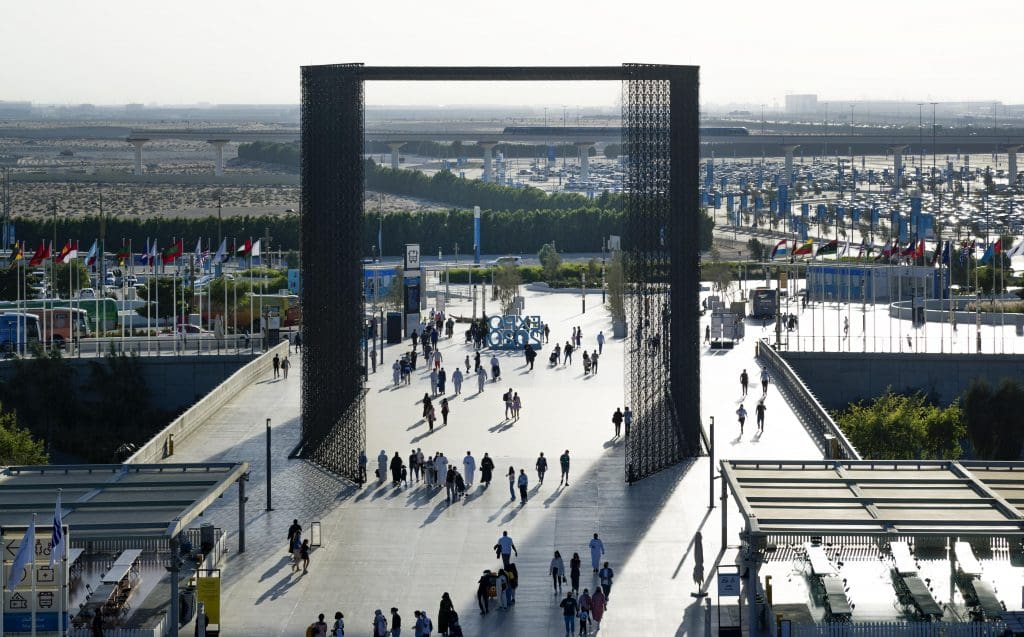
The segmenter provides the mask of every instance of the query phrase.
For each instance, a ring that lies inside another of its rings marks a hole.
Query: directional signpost
[[[14,560],[25,534],[25,528],[6,527],[0,531],[0,545],[2,549],[2,568],[0,574],[3,588],[2,633],[31,633],[34,616],[36,635],[51,634],[60,635],[68,624],[67,616],[61,623],[62,610],[69,608],[67,577],[67,563],[63,560],[51,566],[50,561],[52,527],[36,525],[35,545],[32,562],[25,568],[25,574],[20,584],[11,592],[5,589]],[[64,532],[65,543],[69,541],[66,525]]]

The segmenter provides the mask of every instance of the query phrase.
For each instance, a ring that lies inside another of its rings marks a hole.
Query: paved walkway
[[[421,366],[411,387],[391,388],[389,365],[407,345],[386,348],[387,367],[370,376],[368,406],[368,454],[372,461],[381,449],[407,457],[414,446],[429,454],[441,449],[457,467],[468,448],[478,460],[488,451],[498,468],[495,482],[487,490],[475,484],[466,499],[448,506],[443,492],[417,485],[397,490],[374,482],[360,490],[303,461],[286,458],[298,441],[301,355],[293,355],[292,378],[257,383],[230,402],[200,436],[178,444],[173,461],[246,460],[253,465],[247,513],[247,553],[231,554],[226,566],[223,599],[224,631],[248,635],[299,635],[318,613],[345,612],[349,634],[367,634],[374,608],[399,607],[407,629],[418,607],[435,619],[441,592],[450,591],[467,635],[561,635],[565,633],[547,567],[555,549],[566,561],[577,551],[584,561],[582,587],[595,588],[589,566],[587,543],[595,531],[605,540],[606,558],[616,572],[612,599],[602,627],[609,635],[632,634],[641,625],[648,634],[703,634],[703,612],[692,598],[693,534],[703,528],[707,576],[720,547],[721,510],[708,511],[708,459],[700,458],[629,487],[623,483],[623,444],[614,438],[610,415],[623,401],[623,343],[608,339],[597,376],[584,377],[579,357],[568,367],[548,368],[546,348],[533,371],[525,370],[521,357],[502,357],[503,380],[477,395],[475,382],[464,384],[462,397],[449,395],[452,410],[448,426],[428,432],[417,403],[429,386]],[[812,458],[821,456],[775,389],[769,388],[766,433],[755,437],[752,414],[744,435],[739,437],[734,413],[740,400],[739,373],[745,367],[752,377],[752,394],[760,394],[752,337],[731,351],[704,351],[702,358],[702,400],[704,417],[716,417],[719,457]],[[474,600],[477,576],[499,564],[490,548],[506,528],[519,548],[519,602],[512,611],[480,616]],[[584,349],[593,349],[598,329],[610,336],[610,320],[594,295],[583,316],[578,295],[527,294],[527,312],[541,315],[563,343],[576,325],[583,327]],[[293,574],[285,555],[286,531],[293,518],[322,524],[324,546],[314,551],[308,575]],[[511,500],[503,476],[509,467],[528,468],[530,498],[525,507]],[[273,422],[273,512],[265,512],[265,418]],[[210,509],[205,518],[231,531],[237,527],[236,499],[229,496]],[[510,386],[523,398],[522,418],[516,422],[505,421],[500,396]],[[448,371],[469,352],[458,337],[441,345]],[[567,447],[572,455],[571,486],[559,488],[557,458]],[[542,450],[552,466],[544,484],[538,485],[533,461]],[[730,539],[742,525],[734,506],[730,503]],[[453,305],[453,314],[469,313],[468,307]],[[752,413],[754,396],[745,402]]]

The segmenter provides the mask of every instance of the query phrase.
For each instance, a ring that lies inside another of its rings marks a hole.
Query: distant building
[[[932,299],[948,297],[946,271],[927,266],[912,266],[902,265],[820,262],[808,265],[806,288],[809,300],[831,302],[850,302],[885,303],[916,298]]]
[[[785,111],[787,115],[809,115],[816,114],[818,109],[818,100],[816,94],[794,94],[785,96]]]
[[[32,106],[31,102],[25,101],[0,101],[0,118],[8,119],[15,118],[29,118],[32,114]]]

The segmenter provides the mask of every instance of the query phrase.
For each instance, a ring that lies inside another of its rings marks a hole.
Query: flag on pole
[[[923,258],[925,251],[925,243],[922,238],[917,244],[917,245],[913,252],[912,256],[916,259]]]
[[[1017,256],[1024,255],[1024,238],[1012,246],[1010,250],[1006,254],[1006,256],[1011,258]]]
[[[778,242],[773,249],[771,255],[772,260],[779,256],[783,257],[787,256],[789,251],[788,246],[788,241],[784,239]]]
[[[35,524],[33,515],[33,522],[29,525],[25,535],[22,540],[9,571],[7,585],[7,589],[11,592],[26,579],[26,572],[27,568],[33,559],[35,551]]]
[[[55,257],[55,263],[65,263],[66,260],[71,251],[71,243],[69,239],[61,249],[59,253]]]
[[[226,261],[228,257],[227,250],[227,240],[228,239],[224,238],[213,258],[214,264],[220,264]]]
[[[813,255],[813,250],[814,242],[812,239],[808,239],[805,243],[798,247],[794,251],[794,255],[800,256],[801,255]]]
[[[201,238],[197,240],[196,248],[194,252],[196,260],[200,260],[203,252],[202,247],[202,240]]]
[[[43,256],[44,252],[44,245],[42,241],[39,247],[35,251],[29,262],[29,266],[34,267],[39,266],[43,261],[45,257]]]
[[[183,253],[183,242],[180,238],[170,246],[164,249],[162,256],[162,263],[166,264],[173,263],[176,259],[181,257]]]
[[[116,258],[120,266],[124,266],[131,257],[131,253],[130,248],[128,244],[123,243],[118,252]]]
[[[835,239],[829,241],[820,247],[816,252],[815,256],[822,256],[830,254],[836,254],[838,250],[838,241]]]
[[[261,254],[261,240],[257,240],[252,246],[250,253],[250,257],[259,257]]]
[[[76,239],[73,243],[69,252],[66,256],[66,261],[70,261],[78,258],[78,242]]]
[[[945,244],[942,252],[941,263],[948,266],[950,264],[951,248],[951,241],[947,240]]]
[[[239,257],[248,257],[252,249],[253,245],[250,239],[247,239],[242,246],[238,247],[236,255]]]
[[[848,238],[843,247],[839,250],[838,258],[842,258],[848,255],[851,250],[851,246]]]
[[[154,238],[152,245],[150,247],[148,259],[149,264],[155,268],[157,256],[158,256],[157,239]]]
[[[66,549],[66,545],[63,532],[61,496],[60,491],[58,491],[54,514],[52,536],[51,541],[50,564],[51,568],[57,562],[61,560],[65,557]]]
[[[90,266],[94,265],[97,257],[98,251],[98,241],[95,239],[93,244],[86,256],[86,265]]]
[[[11,248],[10,263],[8,268],[13,268],[17,263],[18,261],[22,261],[24,258],[24,253],[20,245],[16,241]]]
[[[987,265],[992,259],[995,253],[995,248],[996,242],[987,246],[979,262],[982,265]]]
[[[145,247],[143,253],[139,255],[138,260],[140,264],[144,266],[148,264],[149,256],[149,239],[147,236]]]

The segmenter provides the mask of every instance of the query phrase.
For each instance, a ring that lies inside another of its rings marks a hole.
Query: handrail
[[[788,363],[772,348],[767,339],[761,339],[756,344],[756,359],[769,370],[778,386],[802,423],[814,439],[817,445],[828,459],[833,455],[828,436],[836,439],[839,459],[859,460],[861,457],[855,448],[821,404]]]

